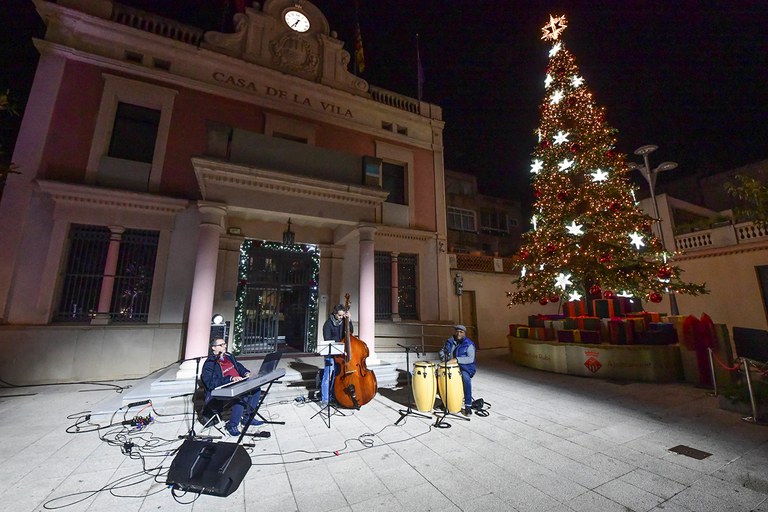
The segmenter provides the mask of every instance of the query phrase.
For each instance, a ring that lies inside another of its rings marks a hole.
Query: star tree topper
[[[565,16],[554,17],[550,14],[550,20],[542,29],[543,34],[541,38],[543,40],[550,40],[554,41],[558,39],[567,26],[567,22]]]

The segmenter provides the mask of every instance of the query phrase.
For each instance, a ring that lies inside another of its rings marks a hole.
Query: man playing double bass
[[[345,318],[347,318],[351,335],[354,331],[350,315],[342,304],[335,306],[330,315],[323,326],[323,338],[325,342],[341,343],[346,339],[345,323]],[[321,385],[321,396],[322,404],[324,407],[333,396],[333,389],[334,375],[336,371],[334,356],[326,354],[324,358],[324,367]]]
[[[475,344],[466,335],[466,326],[457,324],[454,328],[454,335],[447,340],[439,353],[441,361],[457,362],[461,373],[464,395],[464,407],[461,413],[466,416],[471,415],[473,399],[472,398],[472,385],[471,380],[476,372],[475,351],[476,353]]]

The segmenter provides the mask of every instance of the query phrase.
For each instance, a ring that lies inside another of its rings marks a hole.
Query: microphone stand
[[[406,356],[406,364],[407,380],[409,392],[408,404],[406,409],[399,410],[400,418],[395,422],[394,426],[400,423],[409,415],[419,416],[425,418],[430,418],[431,416],[423,414],[414,411],[412,406],[413,404],[413,389],[411,368],[409,360],[409,355],[412,349],[414,350],[418,356],[420,355],[418,350],[411,347],[402,345],[398,343],[397,345],[405,350]]]
[[[197,420],[194,403],[197,390],[200,366],[200,362],[203,356],[195,357],[196,363],[196,368],[191,403],[192,409],[190,430],[186,436],[179,436],[179,438],[187,438],[191,440],[196,438],[205,439],[220,439],[222,436],[197,436],[195,429],[195,423]],[[204,403],[203,407],[205,407]]]

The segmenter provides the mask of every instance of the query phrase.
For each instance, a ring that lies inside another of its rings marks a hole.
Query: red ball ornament
[[[594,296],[598,296],[600,295],[602,291],[599,285],[594,285],[590,287],[589,291],[590,295]]]
[[[651,292],[648,297],[651,302],[655,303],[659,303],[662,301],[662,297],[660,293],[656,292]]]
[[[562,76],[564,75],[566,71],[565,67],[561,67],[563,66],[557,68],[557,72],[558,76]]]
[[[621,204],[617,202],[612,202],[609,207],[611,211],[615,212],[620,210],[621,208]]]
[[[573,143],[570,147],[570,151],[574,153],[578,153],[580,151],[581,147],[579,143]]]
[[[543,139],[540,143],[540,147],[544,149],[545,149],[550,146],[548,145],[550,144],[548,140],[547,139]]]
[[[559,192],[557,195],[557,199],[562,202],[566,201],[568,199],[568,195],[567,192]]]
[[[546,251],[550,253],[555,252],[556,250],[556,246],[553,244],[548,244],[546,247]]]
[[[568,106],[572,107],[575,106],[576,102],[576,98],[572,97],[567,98],[567,102]]]
[[[542,298],[539,300],[539,304],[543,306],[547,304],[548,303],[548,299],[546,298]]]
[[[666,266],[662,266],[658,271],[657,273],[657,277],[664,280],[669,279],[672,275],[672,270],[670,267]]]
[[[549,302],[555,303],[559,301],[560,299],[561,298],[557,295],[553,295],[548,298]]]
[[[542,193],[541,189],[536,188],[534,192],[534,197],[538,199],[539,198],[541,197]]]
[[[519,258],[525,260],[529,255],[529,254],[527,250],[521,250],[519,253]]]
[[[603,298],[606,299],[614,299],[615,297],[615,295],[613,291],[607,290],[604,292],[603,293]]]
[[[610,150],[605,151],[607,152],[605,153],[608,158],[614,158],[615,154],[612,150],[608,149]]]

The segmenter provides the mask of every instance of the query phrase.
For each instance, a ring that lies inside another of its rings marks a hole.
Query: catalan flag
[[[365,69],[365,60],[362,40],[360,26],[358,16],[358,6],[356,1],[355,4],[355,40],[354,44],[355,50],[355,74],[362,74]]]

